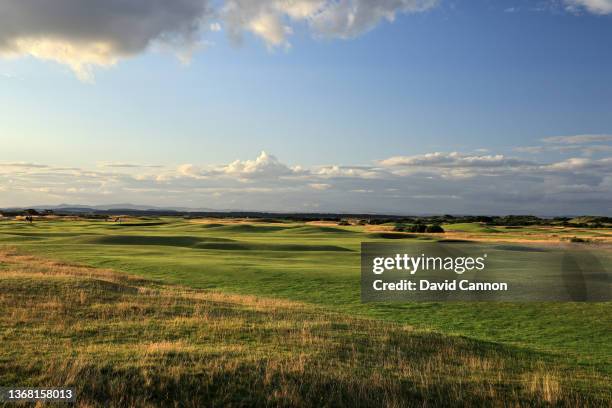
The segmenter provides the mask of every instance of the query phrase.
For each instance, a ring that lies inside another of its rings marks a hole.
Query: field
[[[612,305],[608,303],[453,303],[361,304],[359,282],[359,253],[361,241],[460,239],[474,239],[485,242],[526,242],[545,244],[581,237],[610,264],[610,229],[486,227],[478,224],[445,225],[446,234],[397,234],[385,227],[324,225],[316,223],[258,222],[251,220],[189,220],[165,218],[159,219],[124,219],[122,223],[52,219],[29,224],[17,221],[0,221],[0,281],[2,341],[0,385],[73,384],[84,397],[83,405],[97,405],[108,399],[116,405],[160,405],[176,399],[182,405],[225,404],[365,406],[448,405],[498,405],[504,399],[511,406],[555,405],[568,406],[612,404]]]

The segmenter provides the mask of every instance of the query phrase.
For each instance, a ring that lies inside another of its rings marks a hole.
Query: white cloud
[[[271,46],[289,46],[288,38],[293,32],[293,25],[300,22],[306,23],[315,36],[334,38],[350,38],[361,34],[373,28],[383,20],[393,21],[398,13],[413,13],[422,12],[432,8],[437,4],[438,0],[227,0],[222,13],[229,26],[229,31],[235,39],[240,39],[243,31],[247,30],[262,38]]]
[[[350,166],[330,165],[325,166],[321,166],[312,170],[313,174],[325,178],[344,177],[351,178],[377,178],[382,176],[381,169],[369,166]]]
[[[189,177],[197,178],[201,178],[205,177],[202,170],[196,166],[192,164],[181,164],[177,169],[179,175]]]
[[[226,166],[220,168],[221,172],[227,175],[234,176],[240,178],[267,177],[279,177],[294,174],[295,170],[290,168],[286,165],[279,162],[279,161],[275,156],[267,154],[264,150],[255,160],[249,160],[243,161],[237,160]]]
[[[98,163],[100,167],[110,168],[127,169],[131,169],[152,168],[162,168],[165,166],[159,165],[149,165],[133,163],[125,163],[107,162]]]
[[[604,15],[612,13],[612,0],[564,0],[564,1],[569,11],[576,11],[584,9],[592,13],[597,14]]]
[[[581,135],[563,136],[548,137],[541,140],[545,145],[537,146],[516,147],[514,151],[523,153],[538,154],[548,152],[560,152],[565,153],[580,152],[585,156],[592,156],[601,153],[607,153],[612,151],[612,135],[602,134],[585,134]]]
[[[201,167],[191,164],[184,164],[178,167],[178,173],[183,176],[202,179],[214,177],[230,177],[237,180],[246,181],[252,179],[273,179],[285,176],[294,176],[303,174],[303,170],[299,166],[291,167],[282,163],[274,156],[262,151],[256,159],[252,160],[236,160],[226,165]]]
[[[0,162],[0,167],[9,168],[35,169],[47,168],[49,166],[42,164],[31,163],[23,162]]]
[[[383,0],[379,1],[361,0],[342,0],[338,1],[326,1],[324,6],[318,12],[310,17],[310,25],[317,34],[328,37],[351,38],[371,29],[382,20],[393,21],[398,13],[416,13],[428,10],[437,5],[438,0]]]
[[[0,206],[71,203],[88,204],[109,204],[124,202],[161,206],[282,211],[301,211],[306,203],[317,203],[320,211],[416,213],[494,213],[531,212],[541,214],[575,214],[579,213],[612,214],[612,158],[574,157],[551,162],[531,161],[494,154],[478,155],[456,152],[393,157],[382,161],[380,165],[351,166],[331,165],[302,168],[287,165],[272,155],[262,152],[257,158],[216,165],[183,165],[176,168],[117,167],[108,172],[83,169],[67,169],[43,164],[21,163],[3,163],[0,167],[0,185],[5,190],[0,196]]]
[[[559,144],[586,144],[598,142],[612,142],[612,135],[604,134],[585,134],[581,135],[563,136],[548,137],[541,140],[546,143]]]
[[[389,167],[430,167],[461,168],[474,168],[481,167],[485,168],[496,167],[513,167],[533,164],[531,162],[515,158],[509,158],[502,155],[470,155],[457,152],[446,153],[436,152],[422,155],[408,156],[396,156],[380,161],[381,165]]]
[[[102,42],[86,44],[74,44],[66,41],[42,38],[17,38],[11,43],[9,48],[4,50],[0,55],[4,55],[10,57],[14,56],[27,55],[40,59],[58,62],[67,65],[72,69],[79,79],[85,82],[93,82],[92,66],[107,67],[117,64],[118,59],[109,43]]]
[[[322,191],[330,189],[332,187],[330,184],[324,183],[312,183],[308,184],[311,188]]]
[[[608,158],[597,160],[586,158],[570,158],[565,160],[545,166],[543,167],[547,169],[558,170],[595,170],[599,169],[604,170],[608,170],[610,175],[612,172],[612,158]]]

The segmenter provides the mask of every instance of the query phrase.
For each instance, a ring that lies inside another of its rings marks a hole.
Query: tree
[[[400,223],[396,223],[393,229],[394,232],[404,232],[406,228],[404,224]]]
[[[443,233],[445,232],[443,228],[439,225],[431,225],[427,227],[426,232],[431,233]]]

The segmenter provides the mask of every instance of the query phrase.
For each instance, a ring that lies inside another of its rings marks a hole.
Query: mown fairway
[[[320,348],[328,348],[331,343],[348,347],[333,364],[348,364],[343,355],[351,350],[358,354],[350,367],[362,373],[362,380],[343,378],[334,369],[324,370],[329,376],[312,389],[314,396],[333,384],[344,397],[370,382],[374,372],[359,365],[364,353],[375,353],[377,364],[393,373],[395,364],[383,359],[390,347],[403,358],[429,359],[426,344],[431,341],[443,341],[439,349],[456,347],[474,358],[484,358],[482,353],[495,352],[495,361],[486,365],[495,371],[483,374],[480,362],[463,374],[443,363],[435,370],[448,371],[449,378],[432,373],[433,382],[427,385],[412,383],[413,390],[400,400],[421,400],[431,392],[445,399],[465,391],[479,402],[490,389],[490,397],[504,395],[524,404],[546,401],[541,385],[558,389],[556,400],[571,406],[571,399],[611,398],[609,382],[612,371],[612,305],[608,303],[524,303],[520,304],[472,303],[361,304],[359,283],[359,250],[361,241],[390,239],[388,233],[365,231],[363,227],[320,226],[293,223],[199,222],[168,218],[152,220],[131,220],[121,224],[98,221],[42,221],[32,224],[10,221],[0,222],[0,244],[42,257],[63,260],[112,270],[146,278],[145,283],[127,286],[157,287],[161,285],[176,284],[191,288],[199,296],[217,296],[221,293],[282,299],[301,312],[292,314],[279,311],[271,306],[268,317],[241,316],[229,338],[245,336],[239,343],[241,352],[270,348],[295,364],[300,353],[304,353],[307,363],[297,375],[311,375],[322,356],[289,343],[283,355],[273,344],[278,333],[265,334],[267,325],[273,325],[278,312],[282,314],[278,324],[290,326],[289,331],[302,330],[297,321],[314,312],[312,319],[325,319]],[[114,331],[113,326],[94,313],[96,321],[90,324],[104,326],[103,339],[98,329],[83,329],[91,338],[81,341],[79,331],[69,335],[71,340],[95,351],[98,343],[117,359],[146,343],[163,344],[149,355],[161,360],[193,352],[201,359],[208,351],[199,349],[205,344],[222,354],[225,346],[232,349],[222,336],[207,344],[195,321],[186,329],[161,327],[162,331],[153,335],[151,326]],[[22,308],[24,322],[31,323],[41,318],[24,312],[35,305],[38,297],[58,291],[53,298],[57,304],[66,304],[64,288],[75,297],[81,284],[87,307],[105,308],[117,301],[146,305],[125,308],[127,321],[139,315],[161,316],[160,304],[141,298],[116,299],[113,288],[96,287],[102,297],[98,306],[93,300],[88,281],[74,281],[65,277],[45,283],[44,274],[21,280],[19,273],[7,274],[3,278],[3,309],[11,306],[12,293],[22,293],[33,302]],[[390,388],[376,396],[361,390],[366,405],[377,403],[400,403],[391,399],[398,381],[409,381],[424,367],[414,366],[388,384]],[[398,334],[385,335],[380,347],[361,340],[381,331],[405,330],[405,324],[417,329],[407,339]],[[245,361],[239,351],[232,369],[247,373],[262,372],[261,361]],[[251,309],[257,300],[236,296],[231,307]],[[10,330],[3,340],[15,341],[21,330],[4,320],[3,327]],[[521,230],[477,231],[481,234],[521,236]],[[66,316],[89,312],[66,305],[58,306]],[[171,319],[195,316],[179,307]],[[452,383],[468,376],[471,386],[464,389]],[[610,251],[601,246],[596,249],[609,265]],[[285,392],[296,392],[302,402],[317,402],[290,387]],[[490,375],[497,376],[496,385],[487,385],[480,380]],[[253,386],[258,379],[245,376],[245,387]],[[0,271],[10,271],[9,261],[1,264]],[[220,375],[228,375],[227,367],[222,366]],[[4,354],[2,364],[9,364],[10,358]],[[120,296],[138,296],[128,290]],[[124,319],[110,312],[109,319]],[[125,369],[132,369],[126,356]],[[123,279],[113,273],[113,282]],[[427,238],[405,236],[407,240]],[[532,256],[517,252],[514,256]],[[184,300],[170,300],[179,305]],[[23,371],[20,378],[30,378]],[[502,382],[509,388],[502,392]],[[440,334],[423,332],[432,329]]]

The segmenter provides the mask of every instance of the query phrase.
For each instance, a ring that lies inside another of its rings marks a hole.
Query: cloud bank
[[[534,160],[489,153],[434,152],[425,154],[397,156],[360,166],[350,166],[337,164],[306,167],[287,164],[263,151],[257,158],[213,165],[186,164],[170,167],[123,163],[99,166],[95,169],[58,168],[48,164],[28,163],[0,163],[0,182],[3,192],[0,196],[0,207],[67,203],[90,204],[111,204],[122,202],[163,206],[243,210],[282,211],[368,212],[409,214],[432,213],[493,214],[532,213],[543,215],[597,214],[612,215],[612,157],[567,157],[551,161]]]

